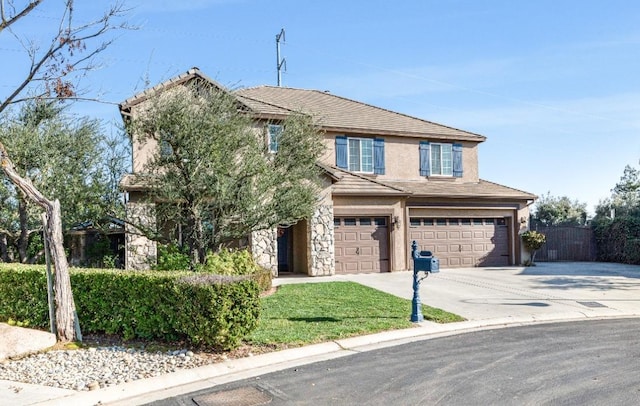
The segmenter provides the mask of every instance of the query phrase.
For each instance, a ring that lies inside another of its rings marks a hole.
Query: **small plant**
[[[29,320],[20,321],[18,320],[14,320],[13,318],[9,318],[7,321],[7,324],[11,326],[24,327],[29,327],[30,323]]]
[[[166,245],[159,245],[158,248],[157,265],[153,267],[156,270],[166,271],[179,270],[190,270],[190,260],[189,255],[184,252],[181,248],[174,244],[168,244]]]
[[[538,231],[528,230],[521,235],[524,246],[531,252],[531,257],[530,261],[527,261],[527,265],[535,265],[535,255],[538,249],[540,249],[546,241],[546,236]]]
[[[117,256],[115,255],[104,255],[102,259],[103,268],[111,269],[115,269],[117,264]]]

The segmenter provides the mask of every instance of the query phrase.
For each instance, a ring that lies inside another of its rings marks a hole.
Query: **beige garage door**
[[[334,217],[334,225],[336,274],[357,273],[388,272],[389,268],[389,242],[388,221],[387,217]]]
[[[410,222],[410,241],[416,240],[420,250],[429,250],[439,259],[441,268],[471,267],[482,266],[506,266],[510,264],[509,256],[508,229],[505,218],[412,218]]]

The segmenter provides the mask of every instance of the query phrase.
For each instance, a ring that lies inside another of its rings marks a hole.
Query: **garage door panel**
[[[360,256],[362,257],[373,256],[377,256],[374,248],[372,247],[363,246],[359,253]]]
[[[448,253],[449,251],[449,246],[447,245],[437,245],[434,251],[437,253]]]
[[[345,218],[335,217],[334,222],[336,273],[385,272],[389,270],[389,243],[387,219],[378,217],[353,217]],[[413,237],[420,237],[418,234]]]
[[[451,219],[443,219],[411,219],[411,225],[410,234],[413,240],[417,241],[421,250],[430,250],[439,258],[441,267],[505,266],[510,264],[509,249],[509,234],[505,219],[501,218]]]
[[[354,257],[358,255],[358,247],[344,247],[343,251],[343,255],[345,256]]]
[[[343,241],[350,242],[358,241],[358,233],[352,232],[345,232],[342,239]]]
[[[358,269],[365,272],[369,271],[373,271],[375,268],[373,262],[369,261],[361,261],[360,264],[360,269]]]

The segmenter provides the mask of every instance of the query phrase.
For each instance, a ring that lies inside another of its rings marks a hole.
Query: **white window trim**
[[[430,169],[429,167],[430,173],[429,177],[453,177],[453,143],[430,143],[431,147],[429,151],[430,157],[429,161]],[[440,159],[441,173],[444,166],[443,163],[444,162],[443,157],[443,146],[448,146],[450,153],[450,173],[448,174],[438,173],[434,173],[433,147],[436,145],[440,146]]]
[[[347,137],[347,168],[351,171],[356,173],[373,174],[374,172],[374,139],[370,138],[360,137]],[[362,171],[362,156],[363,158],[362,149],[362,140],[371,142],[371,159],[372,157],[371,166],[371,171]],[[359,140],[360,159],[359,166],[361,170],[351,170],[351,155],[350,140]]]

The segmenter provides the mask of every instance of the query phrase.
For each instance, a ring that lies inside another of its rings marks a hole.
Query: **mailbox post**
[[[413,295],[411,321],[414,322],[422,322],[424,319],[421,309],[421,303],[419,289],[421,280],[426,278],[431,273],[435,273],[439,272],[439,262],[437,258],[433,257],[431,251],[424,251],[418,252],[417,243],[414,239],[412,243],[413,275]],[[420,277],[418,272],[425,272],[424,276]]]

